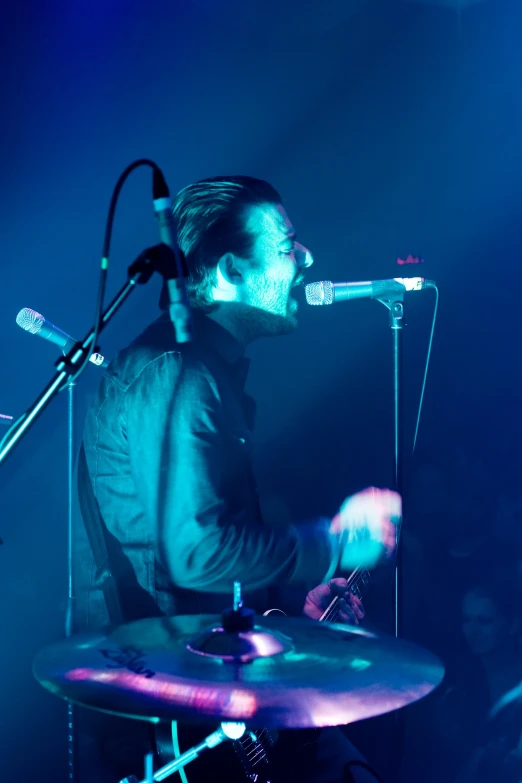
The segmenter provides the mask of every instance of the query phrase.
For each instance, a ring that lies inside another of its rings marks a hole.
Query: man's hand
[[[364,618],[365,613],[361,600],[351,593],[347,588],[347,583],[346,579],[340,578],[333,578],[328,583],[319,585],[307,594],[303,613],[312,619],[319,620],[335,596],[340,596],[340,599],[336,606],[339,611],[336,621],[342,622],[354,625],[358,625],[360,620]]]
[[[391,490],[372,488],[364,490],[348,498],[332,521],[330,529],[332,533],[345,534],[340,562],[341,568],[348,570],[361,566],[373,566],[384,551],[389,558],[393,554],[396,544],[397,528],[402,516],[402,500],[399,494]]]

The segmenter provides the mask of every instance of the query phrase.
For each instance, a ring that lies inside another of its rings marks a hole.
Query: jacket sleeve
[[[197,591],[222,593],[230,591],[234,580],[242,581],[245,590],[254,590],[273,584],[312,581],[319,583],[333,570],[338,555],[336,540],[329,534],[325,520],[277,531],[257,520],[249,519],[246,510],[231,510],[223,491],[224,413],[216,383],[203,365],[176,352],[164,354],[150,362],[126,391],[122,409],[122,422],[128,445],[132,473],[140,500],[155,536],[156,551],[176,585]]]

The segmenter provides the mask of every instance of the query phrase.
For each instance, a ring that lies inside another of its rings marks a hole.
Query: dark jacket
[[[163,613],[218,612],[231,602],[233,580],[239,580],[259,611],[268,607],[263,591],[270,585],[320,583],[331,569],[336,554],[324,520],[276,531],[263,522],[252,468],[251,433],[256,406],[243,390],[249,365],[238,342],[211,318],[195,313],[195,340],[188,344],[176,344],[173,327],[165,313],[128,347],[119,353],[107,369],[86,419],[84,444],[88,468],[103,519],[113,569],[118,581],[126,620]],[[77,612],[79,628],[107,622],[102,592],[94,586],[95,567],[82,529],[77,535]]]

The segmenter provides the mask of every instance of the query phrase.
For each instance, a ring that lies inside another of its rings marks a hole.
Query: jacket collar
[[[194,325],[195,339],[205,345],[214,348],[231,366],[244,357],[245,349],[230,332],[205,314],[198,310],[193,310],[193,321]]]

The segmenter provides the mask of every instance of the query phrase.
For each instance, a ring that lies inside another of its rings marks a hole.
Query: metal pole
[[[390,325],[392,330],[393,348],[393,386],[394,408],[394,453],[393,476],[393,489],[403,496],[403,455],[402,432],[402,341],[404,308],[402,301],[393,301],[390,308]],[[397,638],[402,634],[402,558],[400,542],[400,528],[397,526],[396,541],[395,579],[394,604],[395,634]]]
[[[74,392],[75,384],[71,379],[68,384],[68,412],[67,445],[68,504],[67,517],[67,579],[68,585],[66,619],[65,624],[65,634],[67,638],[75,633],[75,601],[73,571],[73,514],[74,480],[75,438],[75,396]],[[75,748],[76,742],[74,705],[68,701],[67,706],[67,758],[68,780],[73,783],[75,779]]]

